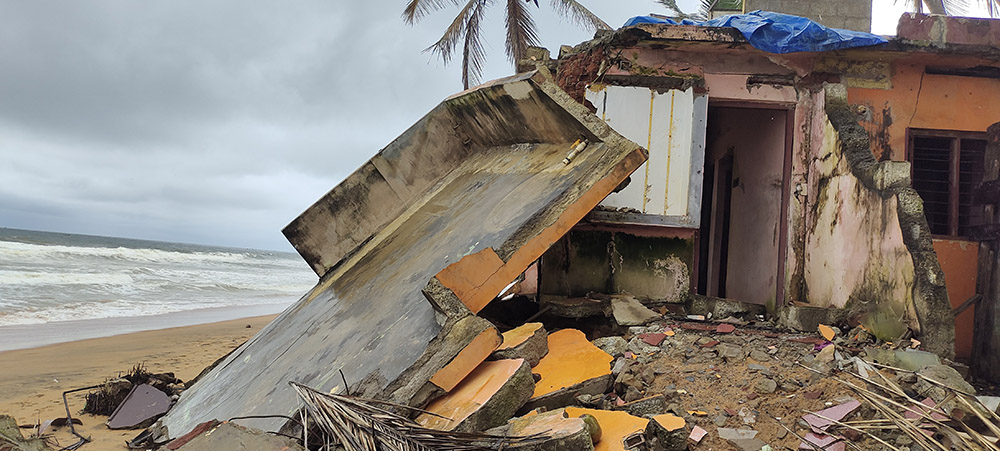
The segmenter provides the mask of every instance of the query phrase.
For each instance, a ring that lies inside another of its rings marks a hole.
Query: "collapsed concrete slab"
[[[465,432],[479,432],[505,423],[531,396],[534,390],[534,383],[529,364],[524,359],[484,361],[452,391],[430,403],[424,410],[428,412],[418,416],[415,421],[425,427],[442,430]]]
[[[346,392],[345,379],[352,394],[418,406],[454,388],[500,345],[500,335],[490,323],[474,315],[612,191],[647,158],[645,150],[617,134],[540,73],[530,73],[493,82],[447,99],[287,226],[283,233],[321,278],[318,285],[191,387],[162,421],[168,436],[182,433],[207,419],[254,415],[293,414],[299,402],[288,384],[292,380],[322,391]],[[273,432],[284,422],[279,419],[251,419],[242,423]]]
[[[596,395],[603,394],[610,384],[612,356],[603,351],[588,341],[584,333],[575,329],[564,329],[548,335],[548,353],[532,371],[542,377],[536,382],[534,395],[522,409],[524,411],[540,407],[552,409],[571,405],[576,396],[582,394]]]
[[[168,448],[186,451],[205,450],[272,450],[305,451],[305,448],[293,439],[285,437],[268,434],[260,430],[243,427],[230,422],[226,422],[217,425],[189,438],[186,442],[178,446]]]
[[[494,352],[493,357],[497,359],[525,359],[531,367],[536,366],[542,358],[548,353],[547,332],[541,323],[527,323],[502,334],[504,343]]]
[[[542,413],[533,413],[517,418],[512,419],[506,424],[490,430],[490,434],[517,437],[524,437],[542,433],[550,438],[544,442],[539,444],[521,446],[516,445],[506,448],[512,450],[537,451],[551,451],[574,450],[589,451],[594,449],[591,432],[584,420],[578,417],[570,418],[565,409],[559,409]]]

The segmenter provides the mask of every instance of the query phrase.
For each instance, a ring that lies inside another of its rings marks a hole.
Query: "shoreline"
[[[278,315],[268,315],[115,335],[64,342],[25,349],[0,351],[0,414],[12,415],[21,424],[31,424],[66,416],[61,392],[98,384],[141,363],[152,373],[171,372],[186,382],[200,373],[203,369],[243,343]],[[85,423],[76,430],[92,437],[95,441],[87,446],[94,449],[124,449],[122,443],[138,434],[137,430],[109,430],[102,424],[107,418],[79,414],[84,405],[85,391],[68,395],[70,411]],[[76,441],[67,428],[59,428],[55,436],[64,446]]]
[[[238,306],[215,307],[144,316],[101,318],[33,324],[0,326],[0,353],[8,351],[30,349],[49,345],[142,332],[206,324],[264,316],[276,315],[293,303],[290,303]]]

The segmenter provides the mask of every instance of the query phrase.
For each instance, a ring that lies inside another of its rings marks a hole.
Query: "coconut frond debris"
[[[410,419],[376,406],[379,405],[397,409],[413,409],[405,406],[352,396],[324,393],[298,383],[290,382],[305,406],[303,424],[307,425],[303,434],[303,442],[308,441],[309,437],[321,436],[325,442],[319,444],[321,449],[332,448],[333,444],[338,444],[348,451],[421,451],[428,450],[455,451],[504,449],[514,445],[528,445],[549,440],[548,436],[538,434],[524,437],[513,437],[474,433],[459,433],[425,428]],[[309,428],[317,428],[320,434],[310,433]],[[313,449],[308,442],[306,448]]]

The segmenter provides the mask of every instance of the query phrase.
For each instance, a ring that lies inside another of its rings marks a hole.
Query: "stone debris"
[[[661,317],[661,315],[649,309],[633,297],[616,297],[611,300],[611,308],[613,318],[618,325],[625,326],[641,326]]]
[[[188,438],[186,442],[176,447],[166,447],[171,450],[191,451],[208,450],[263,450],[306,451],[303,446],[293,439],[266,433],[258,429],[249,428],[230,422],[225,422],[216,425],[192,437]]]
[[[12,417],[8,415],[0,414],[0,450],[23,451],[41,451],[50,449],[42,438],[35,437],[25,438],[19,428],[17,421]]]
[[[570,417],[565,408],[542,413],[534,413],[510,420],[504,425],[486,431],[494,435],[522,437],[538,434],[546,434],[549,438],[542,443],[522,446],[514,445],[504,449],[516,449],[530,451],[551,451],[574,450],[590,451],[594,449],[592,430],[584,419],[580,417]],[[597,435],[599,438],[601,432],[597,430]]]
[[[542,323],[527,323],[502,334],[503,340],[501,344],[491,356],[495,359],[525,359],[531,367],[535,367],[548,352],[547,333]]]

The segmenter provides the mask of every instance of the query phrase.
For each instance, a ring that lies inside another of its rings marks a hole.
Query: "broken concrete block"
[[[320,278],[316,286],[182,394],[176,406],[162,420],[169,438],[209,419],[256,415],[293,415],[300,403],[288,381],[294,381],[323,392],[344,389],[342,380],[349,381],[352,394],[410,405],[422,405],[446,387],[427,383],[483,332],[494,327],[473,314],[512,282],[648,158],[646,150],[620,136],[541,73],[527,73],[489,83],[448,98],[305,211],[282,231]],[[247,420],[243,424],[276,431],[287,419],[270,417]],[[589,142],[569,165],[561,162],[581,135]],[[471,372],[482,360],[462,359],[460,367]],[[442,385],[463,380],[468,372],[455,371]]]
[[[660,414],[652,417],[645,430],[647,438],[655,441],[653,448],[655,449],[669,451],[681,451],[687,449],[687,440],[689,436],[686,426],[686,422],[683,418],[670,414]]]
[[[218,424],[218,425],[192,438],[181,446],[174,448],[182,451],[213,450],[232,450],[236,451],[269,450],[306,451],[295,439],[270,434],[258,429],[249,428],[230,422]]]
[[[624,438],[638,431],[645,430],[650,420],[633,416],[625,412],[600,410],[570,407],[565,409],[569,417],[578,417],[585,414],[593,415],[600,424],[602,432],[601,439],[594,446],[596,451],[626,450],[622,443]]]
[[[540,444],[528,445],[511,445],[504,448],[511,450],[538,451],[552,451],[575,450],[589,451],[594,449],[591,432],[583,418],[575,417],[570,417],[564,409],[559,409],[547,412],[531,414],[510,420],[507,424],[491,429],[487,432],[494,435],[503,435],[515,437],[522,437],[537,434],[548,435],[550,439]]]
[[[622,326],[637,326],[646,324],[656,319],[660,318],[660,315],[646,307],[633,297],[616,297],[611,300],[612,315],[616,323]]]
[[[548,313],[557,316],[567,318],[583,318],[599,316],[604,316],[608,308],[608,301],[580,297],[572,298],[561,296],[543,296],[540,301],[541,308],[547,309]]]
[[[870,347],[865,348],[866,360],[885,365],[913,371],[918,371],[924,367],[942,364],[939,358],[936,354],[924,351],[910,349],[900,350],[891,350],[879,348]]]
[[[595,346],[587,340],[583,332],[575,329],[564,329],[548,335],[548,353],[532,371],[542,377],[536,382],[533,396],[521,411],[542,407],[552,409],[570,405],[576,396],[582,394],[603,394],[611,382],[611,363],[613,357]]]
[[[591,343],[610,355],[615,356],[623,355],[628,349],[629,343],[622,336],[610,336],[596,339]]]
[[[541,323],[527,323],[502,334],[503,342],[491,356],[495,359],[525,359],[532,368],[537,365],[541,358],[547,354],[548,350],[547,338],[548,334]]]
[[[0,415],[0,450],[37,451],[50,450],[43,439],[36,438],[32,439],[25,439],[22,434],[18,426],[16,419],[8,415]],[[11,448],[7,448],[8,444]]]
[[[534,383],[528,363],[524,359],[484,361],[457,386],[449,393],[433,401],[424,410],[431,413],[422,413],[415,421],[425,427],[442,430],[465,432],[479,432],[505,423],[531,396],[534,390]]]
[[[667,410],[666,397],[661,393],[655,395],[627,403],[614,409],[624,411],[632,415],[642,417],[661,414]]]

